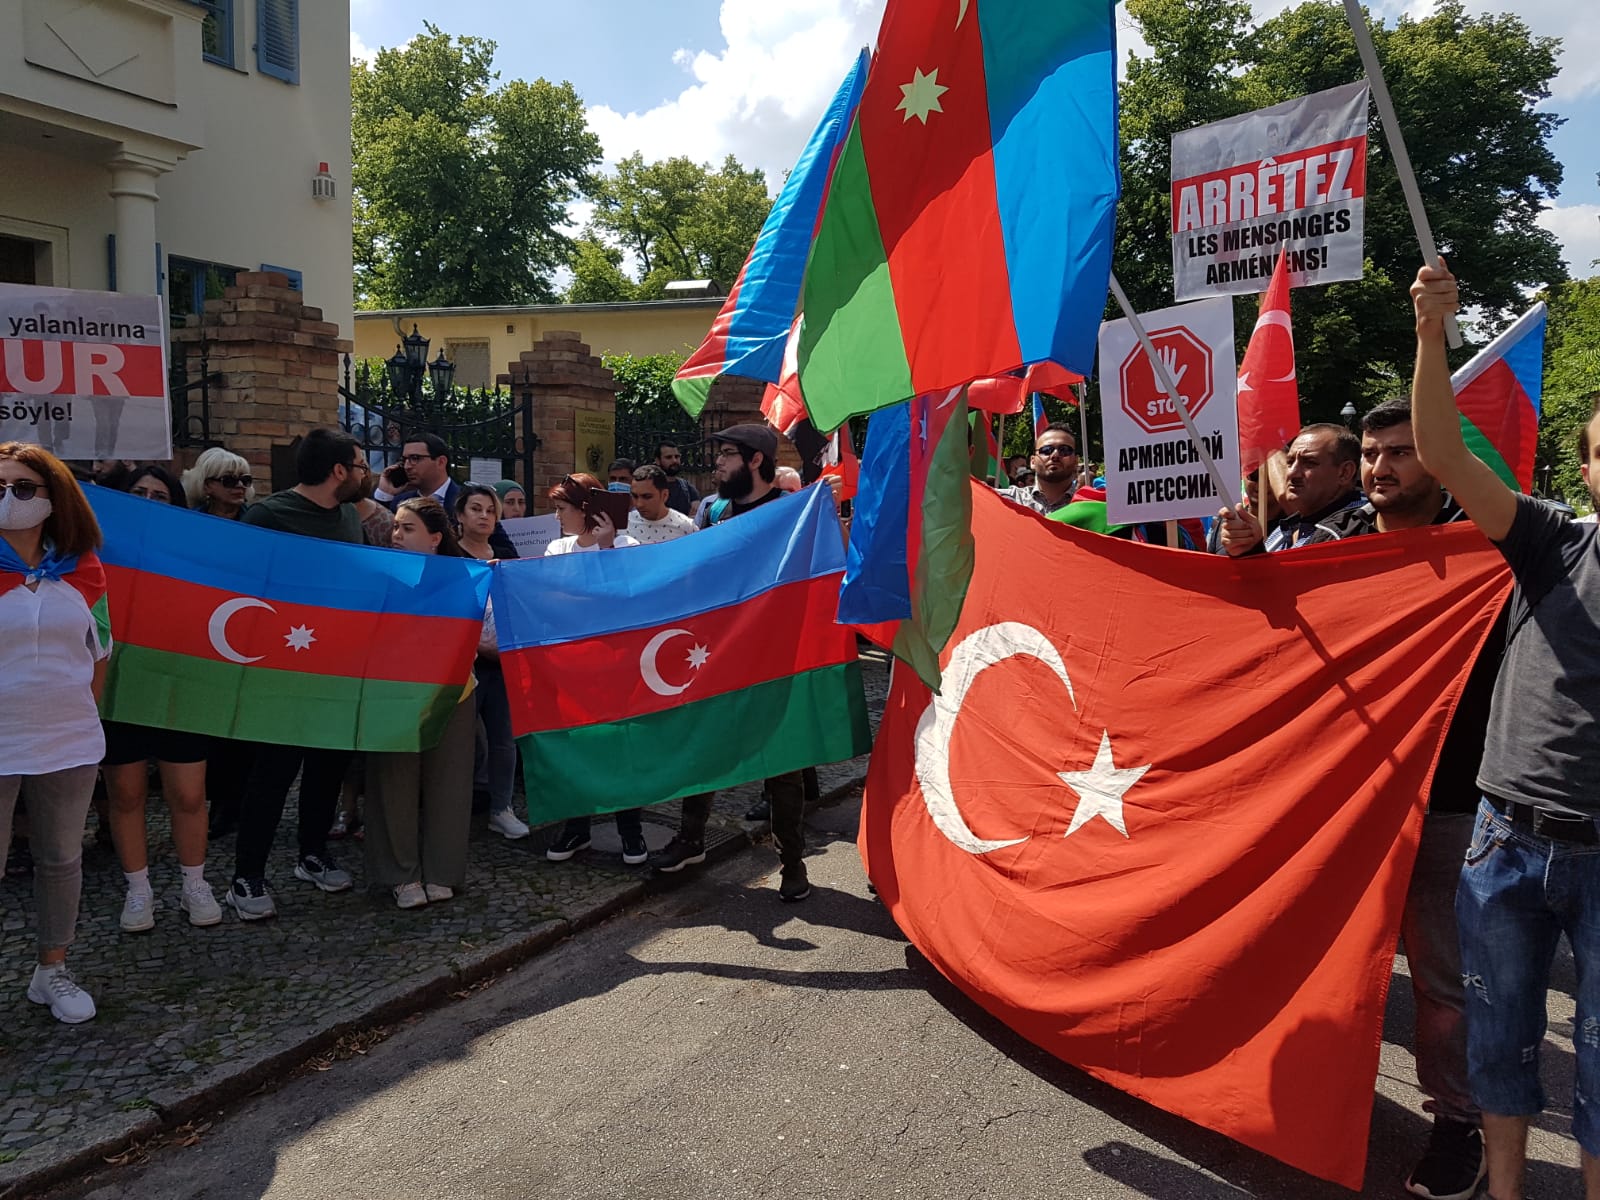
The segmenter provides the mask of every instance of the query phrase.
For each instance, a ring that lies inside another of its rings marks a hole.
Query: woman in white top
[[[8,694],[22,701],[10,706],[0,729],[0,845],[8,846],[18,793],[26,795],[37,911],[38,961],[27,990],[28,1000],[47,1006],[61,1022],[81,1023],[95,1016],[94,1002],[69,975],[64,961],[75,932],[81,888],[82,839],[98,767],[106,749],[97,706],[111,647],[109,631],[90,606],[104,594],[104,573],[95,554],[101,540],[100,528],[79,486],[61,461],[38,446],[10,441],[0,445],[0,674]]]

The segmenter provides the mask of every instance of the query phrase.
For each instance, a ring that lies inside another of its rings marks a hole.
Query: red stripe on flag
[[[1457,407],[1490,441],[1525,490],[1531,487],[1537,451],[1538,418],[1531,402],[1508,362],[1502,358],[1492,363],[1457,393]]]
[[[854,632],[835,623],[841,577],[835,574],[774,588],[740,604],[700,613],[665,626],[618,632],[559,644],[526,648],[501,655],[516,735],[612,722],[656,712],[855,658]]]
[[[115,641],[213,662],[227,662],[310,674],[439,685],[463,685],[467,680],[463,669],[480,637],[482,623],[464,619],[342,610],[238,594],[163,575],[108,564],[109,604]]]

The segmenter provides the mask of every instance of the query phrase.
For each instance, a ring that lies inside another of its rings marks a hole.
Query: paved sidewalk
[[[229,911],[220,927],[192,929],[178,907],[179,878],[163,805],[152,798],[149,814],[152,883],[157,895],[157,925],[149,934],[124,935],[118,925],[125,882],[111,852],[87,848],[79,934],[70,956],[77,977],[96,999],[99,1017],[83,1026],[67,1027],[24,998],[33,960],[31,879],[0,879],[0,1197],[34,1192],[159,1129],[180,1124],[299,1065],[343,1034],[432,1004],[479,978],[523,960],[641,897],[651,885],[648,868],[622,865],[612,822],[596,822],[594,848],[563,864],[550,863],[543,856],[550,828],[514,844],[488,832],[475,816],[468,886],[453,901],[406,913],[364,886],[360,845],[344,842],[340,862],[357,876],[355,892],[328,896],[292,877],[294,808],[290,801],[271,865],[280,917],[245,927]],[[741,820],[761,792],[758,784],[718,794],[707,850],[714,857],[736,852],[767,829]],[[864,757],[819,769],[823,798],[842,796],[862,783]],[[875,723],[887,693],[888,671],[881,657],[863,658],[868,701]],[[645,831],[653,849],[667,842],[677,821],[676,803],[646,810]],[[231,835],[211,847],[207,877],[220,895],[233,859]]]

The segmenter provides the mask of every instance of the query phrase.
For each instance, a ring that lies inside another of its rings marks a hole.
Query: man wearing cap
[[[787,494],[775,486],[777,433],[767,425],[737,424],[712,436],[716,448],[717,497],[703,507],[696,523],[703,529],[782,498]],[[803,815],[805,788],[802,771],[795,771],[765,780],[770,801],[773,837],[782,865],[779,896],[784,902],[799,902],[811,893],[803,857]],[[705,861],[705,831],[715,793],[704,793],[684,797],[680,832],[650,861],[659,873],[673,873]]]

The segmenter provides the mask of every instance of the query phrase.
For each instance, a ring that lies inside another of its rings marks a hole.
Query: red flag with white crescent
[[[1284,449],[1300,429],[1300,421],[1294,347],[1290,311],[1290,289],[1286,255],[1280,253],[1239,373],[1237,393],[1241,471],[1247,474],[1273,454]]]

